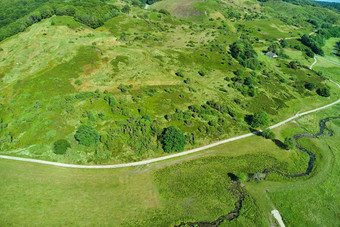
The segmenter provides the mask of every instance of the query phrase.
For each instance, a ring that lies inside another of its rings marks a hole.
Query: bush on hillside
[[[307,83],[306,85],[305,83],[305,88],[311,91],[315,89],[316,88],[316,84],[314,83]]]
[[[268,128],[266,129],[264,129],[261,134],[264,138],[269,139],[275,139],[276,135],[275,137],[275,133]]]
[[[257,69],[261,66],[257,58],[257,54],[255,50],[253,48],[250,42],[245,40],[239,40],[230,45],[230,50],[232,57],[234,57],[239,63],[245,67],[247,67],[253,69]]]
[[[65,139],[60,139],[56,141],[55,141],[53,145],[53,152],[56,154],[65,154],[67,149],[71,147],[69,142]]]
[[[179,129],[173,126],[170,126],[164,130],[160,138],[160,142],[161,142],[163,146],[163,150],[168,153],[179,151],[183,151],[185,146],[187,143],[186,137],[183,134]]]
[[[299,65],[300,64],[296,61],[293,61],[289,62],[289,66],[288,64],[289,68],[295,69],[298,69]]]
[[[295,148],[295,142],[293,138],[291,137],[286,137],[284,141],[285,148],[288,150],[291,150]]]
[[[118,103],[115,97],[111,94],[107,95],[104,97],[104,99],[106,102],[108,104],[112,107]]]
[[[252,117],[250,123],[251,127],[256,128],[262,126],[268,125],[269,123],[269,118],[268,114],[264,111],[262,111],[255,113]]]
[[[75,138],[81,145],[88,146],[95,144],[99,141],[99,135],[97,131],[93,128],[91,126],[85,125],[81,125],[76,132],[74,136]]]
[[[237,176],[239,182],[243,182],[247,181],[248,178],[247,174],[243,173],[239,173]]]
[[[160,9],[159,12],[160,13],[166,15],[168,15],[169,17],[170,13],[170,12],[164,9]]]
[[[121,12],[128,14],[130,14],[128,13],[132,10],[131,9],[129,5],[125,5],[121,10]]]
[[[321,88],[317,89],[317,94],[324,97],[329,97],[330,95],[330,89],[326,87]]]

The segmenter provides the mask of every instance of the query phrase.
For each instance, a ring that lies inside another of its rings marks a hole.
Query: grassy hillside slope
[[[289,17],[294,22],[288,22],[271,3],[211,1],[203,2],[188,2],[183,11],[188,12],[192,9],[204,13],[199,15],[193,14],[184,20],[154,9],[161,9],[163,4],[172,4],[171,14],[181,16],[178,8],[183,2],[161,1],[151,6],[151,11],[132,6],[130,11],[108,20],[100,27],[94,29],[69,16],[53,16],[33,25],[26,30],[1,42],[0,61],[2,118],[1,153],[74,163],[92,163],[132,161],[164,155],[159,137],[165,127],[177,126],[187,138],[187,149],[249,131],[247,116],[260,111],[267,111],[273,123],[299,112],[336,100],[335,87],[314,71],[307,69],[313,60],[295,48],[297,40],[289,39],[314,31],[313,25],[304,20],[306,8],[286,3],[279,3],[302,12],[299,20]],[[253,69],[244,67],[230,52],[230,44],[241,39],[251,43],[257,55],[256,60],[261,63]],[[88,124],[100,133],[100,142],[89,147],[78,144],[74,137],[77,127]],[[53,143],[59,139],[67,139],[72,147],[63,155],[53,154]],[[314,82],[317,88],[330,87],[332,95],[328,98],[318,96],[315,91],[309,91],[304,87],[307,82]],[[319,8],[321,12],[315,15],[319,21],[326,23],[332,20],[336,23],[338,15],[330,10]],[[264,55],[268,47],[273,45],[281,48],[280,57],[275,60]],[[289,63],[296,60],[300,61],[297,68],[290,68]],[[278,40],[287,37],[288,44],[282,47]],[[107,97],[115,97],[116,104],[110,103]],[[149,132],[142,134],[136,132],[144,130]]]

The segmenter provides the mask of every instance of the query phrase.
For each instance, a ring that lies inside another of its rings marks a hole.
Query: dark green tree
[[[275,137],[275,133],[268,128],[267,128],[263,130],[261,134],[264,138],[269,139],[275,139],[276,135]]]
[[[277,54],[278,55],[280,51],[279,47],[275,44],[270,45],[267,49],[267,52],[271,52]]]
[[[170,13],[170,12],[164,9],[160,9],[159,12],[160,13],[166,15],[168,15],[169,17]]]
[[[330,95],[330,89],[328,87],[325,87],[317,89],[317,94],[324,97],[329,97]]]
[[[130,10],[131,10],[129,5],[125,5],[121,10],[121,12],[128,14],[129,14]]]
[[[296,69],[298,69],[298,65],[299,66],[297,62],[296,61],[292,61],[290,62],[289,63],[289,68]]]
[[[56,141],[55,141],[53,145],[53,150],[55,154],[65,154],[67,149],[71,147],[69,142],[65,139],[60,139]]]
[[[295,148],[295,142],[293,138],[291,137],[286,137],[284,141],[284,145],[287,150],[290,150]]]
[[[288,47],[289,45],[289,44],[285,39],[281,39],[280,42],[281,47],[284,48]]]
[[[306,55],[312,58],[314,58],[314,53],[310,48],[306,48],[305,51]]]
[[[251,120],[251,124],[250,125],[255,128],[262,126],[268,125],[269,123],[269,118],[268,114],[264,111],[260,111],[260,112],[255,113],[252,118]]]
[[[258,61],[256,52],[253,48],[250,42],[245,40],[239,40],[230,45],[230,52],[233,57],[237,60],[238,60],[240,64],[244,66],[252,69],[256,69],[260,67],[259,61]]]
[[[311,83],[307,83],[305,84],[305,88],[311,91],[315,89],[316,88],[316,84],[312,82]]]
[[[185,146],[187,143],[186,137],[183,134],[179,129],[173,126],[170,126],[164,130],[160,138],[160,142],[161,142],[163,146],[163,150],[168,153],[179,151],[183,151]]]
[[[116,99],[112,94],[109,94],[105,96],[104,99],[106,102],[107,103],[112,107],[117,104],[117,100]]]
[[[81,125],[76,132],[74,136],[75,138],[81,145],[88,146],[95,144],[99,141],[99,137],[100,137],[98,133],[95,129],[90,126],[86,125]]]

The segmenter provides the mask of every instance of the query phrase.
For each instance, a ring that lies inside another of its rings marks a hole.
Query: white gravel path
[[[317,62],[316,56],[314,56],[314,61],[310,67],[311,71],[312,69],[312,68]]]
[[[315,55],[317,56],[314,56],[314,60],[315,60],[310,67],[311,71],[312,69],[312,68],[317,62],[317,58],[319,58],[329,62],[337,65],[340,66],[340,63],[327,59],[323,57],[319,56]]]
[[[281,227],[285,227],[285,225],[280,214],[278,210],[272,210],[271,213],[275,218],[278,222],[280,226]]]

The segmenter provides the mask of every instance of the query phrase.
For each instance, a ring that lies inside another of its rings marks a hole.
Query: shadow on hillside
[[[279,148],[284,149],[285,149],[285,144],[281,141],[277,139],[272,139],[272,140]]]

